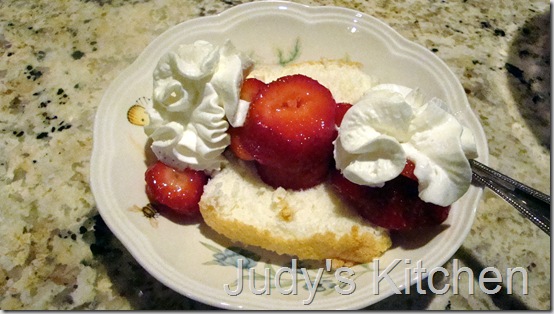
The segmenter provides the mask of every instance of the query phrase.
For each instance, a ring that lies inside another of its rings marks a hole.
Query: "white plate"
[[[295,61],[312,60],[323,58],[348,58],[362,63],[366,72],[376,77],[383,83],[393,83],[420,88],[425,94],[445,99],[460,120],[474,132],[481,161],[487,163],[488,153],[485,136],[477,119],[470,108],[464,92],[456,77],[441,60],[428,50],[405,39],[384,23],[368,15],[348,9],[333,7],[311,7],[285,2],[257,2],[237,6],[218,15],[190,20],[169,29],[152,42],[132,65],[121,74],[108,88],[98,109],[94,127],[94,144],[91,165],[91,184],[100,214],[113,232],[145,269],[165,285],[186,296],[214,306],[233,309],[355,309],[364,307],[390,296],[395,291],[385,278],[374,290],[375,273],[373,264],[353,266],[356,289],[352,294],[342,295],[332,288],[338,283],[333,272],[324,272],[323,279],[312,303],[306,306],[302,303],[309,295],[300,279],[297,294],[284,295],[274,288],[269,295],[255,295],[249,290],[247,281],[242,293],[237,296],[229,296],[222,287],[237,279],[236,254],[225,249],[229,244],[203,224],[183,224],[161,217],[156,218],[157,225],[140,213],[129,209],[144,206],[148,201],[144,191],[144,172],[146,168],[146,138],[141,127],[130,124],[126,116],[128,108],[137,102],[147,101],[152,91],[152,72],[158,60],[163,54],[179,45],[202,39],[217,43],[230,39],[237,48],[252,54],[257,62],[278,63],[277,50],[282,50],[286,55],[298,44],[300,54]],[[426,269],[443,266],[461,245],[471,227],[482,190],[472,186],[465,196],[453,205],[448,220],[439,228],[402,239],[396,238],[394,247],[379,259],[380,273],[396,259],[402,260],[388,275],[401,291],[406,283],[405,269],[413,269],[419,260]],[[261,276],[256,282],[258,288],[263,286],[264,269],[271,267],[274,271],[287,260],[262,251],[253,250],[262,258],[252,264]],[[310,271],[312,281],[317,273],[315,269]],[[407,281],[412,284],[418,279],[414,277]]]

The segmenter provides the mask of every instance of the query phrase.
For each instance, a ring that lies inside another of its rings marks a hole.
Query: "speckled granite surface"
[[[188,299],[165,287],[143,270],[107,228],[99,216],[88,183],[94,114],[104,91],[113,79],[135,59],[151,40],[171,26],[191,18],[214,14],[245,1],[200,0],[196,1],[121,1],[115,0],[23,1],[8,0],[0,2],[0,235],[0,309],[207,309],[211,307]],[[483,124],[490,148],[490,165],[499,171],[550,194],[550,3],[543,1],[408,0],[382,1],[302,0],[305,4],[342,6],[360,10],[383,20],[406,37],[430,49],[446,62],[462,82],[472,106]],[[503,201],[487,190],[480,204],[476,220],[470,234],[453,258],[478,273],[485,267],[525,267],[528,272],[528,294],[523,294],[521,285],[514,284],[513,295],[503,289],[495,295],[488,295],[477,289],[474,295],[450,293],[441,296],[430,294],[396,295],[370,307],[378,309],[550,309],[550,238]],[[477,283],[462,277],[461,286]],[[444,268],[453,269],[450,261]]]

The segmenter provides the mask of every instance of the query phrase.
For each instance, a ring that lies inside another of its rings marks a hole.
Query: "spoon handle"
[[[499,172],[494,170],[475,160],[470,160],[473,172],[473,182],[486,186],[518,210],[522,214],[531,221],[543,231],[550,236],[550,196],[521,183]]]

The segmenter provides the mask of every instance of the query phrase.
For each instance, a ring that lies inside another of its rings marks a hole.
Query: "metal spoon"
[[[550,236],[550,196],[545,194],[506,176],[494,170],[475,160],[470,160],[473,172],[473,183],[475,183],[486,186],[518,210],[522,214],[536,225],[543,231]]]

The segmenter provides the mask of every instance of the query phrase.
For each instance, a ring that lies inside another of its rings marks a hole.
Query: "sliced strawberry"
[[[303,167],[293,168],[285,168],[268,166],[256,163],[256,168],[261,179],[267,184],[275,188],[279,187],[283,187],[288,189],[299,190],[307,189],[323,182],[327,179],[329,164],[319,163],[311,165],[307,165]]]
[[[338,126],[340,126],[344,117],[344,116],[346,113],[352,106],[351,104],[342,102],[344,103],[337,103],[336,105],[336,109],[335,124]]]
[[[332,143],[336,136],[336,129],[334,124],[336,104],[329,90],[314,80],[304,75],[292,75],[280,78],[262,87],[251,103],[245,123],[236,139],[237,143],[234,152],[239,155],[253,158],[260,166],[261,178],[272,186],[281,186],[285,188],[296,189],[300,186],[309,188],[305,182],[321,182],[321,178],[325,178],[327,174],[327,168],[332,158],[333,147]],[[306,181],[293,183],[294,179]],[[291,175],[285,179],[284,173]],[[239,151],[243,149],[246,153]]]
[[[360,215],[372,223],[385,228],[393,230],[406,230],[415,229],[427,226],[438,225],[447,219],[449,213],[450,207],[443,207],[422,201],[418,196],[417,182],[404,176],[400,176],[386,183],[384,187],[380,188],[374,188],[355,184],[342,176],[338,171],[334,171],[331,176],[330,181],[333,186],[341,197],[358,211]]]
[[[257,97],[251,104],[244,126],[246,136],[240,138],[245,149],[260,163],[273,166],[291,167],[308,162],[318,156],[326,160],[332,153],[332,142],[336,136],[336,132],[334,124],[335,112],[335,102],[329,90],[314,80],[303,75],[284,76],[270,83],[260,91]]]
[[[241,135],[243,131],[243,127],[236,128],[230,127],[228,133],[229,131],[230,139],[231,139],[230,146],[231,151],[240,159],[249,161],[254,160],[254,158],[244,147],[241,142]]]
[[[245,160],[254,160],[253,156],[246,150],[242,144],[240,137],[243,132],[243,128],[241,127],[238,128],[230,127],[228,132],[230,136],[231,140],[230,147],[232,152],[239,158]],[[252,102],[259,93],[259,91],[267,85],[259,79],[249,78],[244,80],[240,93],[240,99],[250,102]]]
[[[162,205],[172,211],[181,215],[194,216],[200,213],[198,204],[202,195],[204,186],[208,182],[208,177],[204,172],[187,169],[180,171],[168,166],[158,160],[154,165],[149,166],[145,174],[146,188],[147,195],[152,203],[156,205]]]
[[[408,160],[406,160],[406,164],[401,174],[402,175],[413,180],[417,182],[418,180],[414,173],[415,165],[412,161]]]
[[[263,82],[257,79],[253,78],[249,78],[245,80],[244,80],[240,93],[240,99],[250,102],[252,102],[259,92],[266,84]]]

